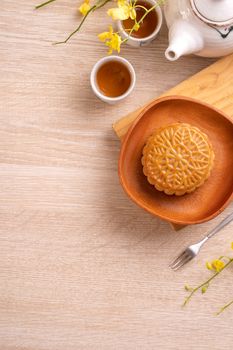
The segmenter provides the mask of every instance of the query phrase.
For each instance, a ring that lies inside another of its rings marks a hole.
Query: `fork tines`
[[[180,268],[187,263],[194,257],[190,255],[188,251],[184,250],[186,251],[184,251],[168,266],[174,270],[176,270]]]

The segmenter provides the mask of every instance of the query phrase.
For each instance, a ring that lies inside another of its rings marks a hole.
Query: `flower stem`
[[[159,1],[153,6],[149,9],[147,11],[142,17],[138,23],[140,24],[148,14],[152,11],[157,7],[163,4],[165,0],[160,0],[162,1]]]
[[[137,5],[133,8],[137,9],[135,8],[140,8],[144,10],[144,11],[148,11],[149,10],[145,7],[141,5]]]
[[[90,13],[96,11],[94,10],[98,9],[102,7],[111,0],[107,0],[101,1],[97,1],[97,3],[91,7],[84,17],[83,18],[77,28],[63,41],[53,43],[53,45],[57,45],[67,43],[71,37],[77,33],[81,28],[86,19]],[[51,0],[54,1],[56,0]]]
[[[63,41],[53,43],[53,45],[57,45],[67,43],[70,38],[78,32],[81,28],[84,22],[90,13],[94,11],[96,9],[96,5],[92,6],[83,18],[82,20],[76,29]]]
[[[49,0],[47,1],[42,3],[36,6],[35,5],[35,9],[38,9],[47,5],[57,0]]]
[[[233,258],[231,259],[229,259],[229,260],[226,264],[221,270],[217,272],[207,280],[192,290],[188,297],[185,300],[183,304],[184,307],[190,300],[195,293],[199,290],[206,285],[207,285],[218,275],[233,262]],[[224,308],[224,309],[232,304],[230,303],[231,304],[225,307]],[[233,304],[233,301],[232,302]]]
[[[217,315],[219,315],[229,307],[232,305],[233,305],[233,300],[231,301],[220,309],[216,314]]]

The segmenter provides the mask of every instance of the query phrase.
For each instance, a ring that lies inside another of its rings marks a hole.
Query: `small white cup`
[[[113,55],[112,56],[108,56],[104,57],[98,61],[97,62],[94,66],[91,72],[90,79],[90,83],[93,91],[96,96],[104,102],[111,104],[113,104],[120,101],[124,99],[131,93],[135,86],[136,80],[136,76],[135,71],[133,67],[129,61],[122,57]],[[109,97],[103,94],[101,90],[99,88],[97,80],[97,73],[99,69],[104,63],[108,62],[110,61],[116,61],[120,62],[126,66],[130,74],[131,78],[131,82],[129,87],[125,93],[119,96],[115,97]]]
[[[156,37],[158,34],[160,30],[162,25],[163,19],[162,11],[159,5],[157,5],[154,10],[157,14],[158,19],[158,23],[153,33],[152,32],[149,36],[142,38],[138,38],[131,36],[129,36],[127,32],[124,29],[122,21],[117,21],[117,26],[121,36],[123,40],[124,39],[128,38],[127,42],[126,43],[131,46],[136,47],[146,46],[150,44]],[[154,6],[158,3],[154,0],[144,0],[152,6]]]

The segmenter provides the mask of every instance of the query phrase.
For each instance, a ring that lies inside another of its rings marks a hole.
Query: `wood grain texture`
[[[117,174],[117,160],[119,152],[119,141],[112,131],[111,124],[137,107],[212,63],[213,60],[194,57],[183,58],[177,63],[166,62],[163,53],[167,44],[165,27],[157,40],[150,47],[137,50],[126,46],[122,51],[122,55],[130,60],[135,67],[137,75],[137,85],[132,95],[123,103],[108,107],[93,96],[89,86],[89,74],[93,64],[107,51],[96,39],[96,33],[105,30],[109,20],[102,10],[89,19],[84,30],[67,45],[54,47],[51,42],[62,39],[75,27],[79,19],[76,11],[77,3],[70,0],[61,0],[38,12],[33,10],[34,1],[1,0],[0,17],[0,119],[0,180],[1,186],[0,209],[0,350],[15,350],[146,349],[181,350],[187,349],[232,350],[232,331],[233,313],[231,309],[217,319],[212,313],[232,297],[231,270],[226,271],[223,278],[216,280],[215,287],[210,289],[205,296],[197,296],[185,311],[180,306],[185,295],[183,284],[187,282],[194,284],[209,274],[204,267],[205,260],[230,252],[229,245],[232,238],[232,224],[210,241],[198,258],[181,271],[174,273],[168,269],[168,264],[176,252],[192,241],[198,239],[232,210],[232,205],[218,218],[207,224],[186,228],[180,232],[173,232],[168,224],[155,219],[138,208],[128,200],[120,187]]]

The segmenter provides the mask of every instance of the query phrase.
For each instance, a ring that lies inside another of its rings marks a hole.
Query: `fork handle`
[[[212,237],[213,236],[227,225],[233,220],[233,213],[232,213],[229,215],[218,224],[215,228],[210,231],[204,239],[205,241]]]

